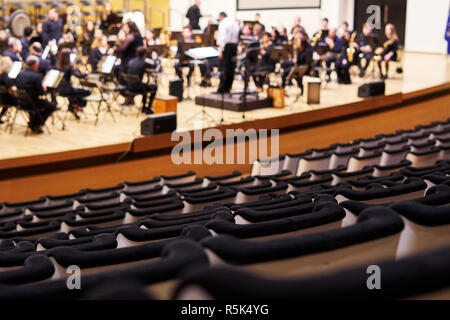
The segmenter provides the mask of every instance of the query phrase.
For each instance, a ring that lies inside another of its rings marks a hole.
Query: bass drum
[[[9,28],[12,34],[13,35],[17,38],[22,38],[24,34],[24,30],[26,27],[30,27],[32,26],[32,22],[31,18],[29,14],[23,10],[17,10],[12,14],[10,19]]]

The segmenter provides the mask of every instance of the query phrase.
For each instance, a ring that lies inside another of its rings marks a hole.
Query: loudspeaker
[[[183,100],[183,80],[179,79],[181,80],[176,80],[170,81],[169,86],[169,94],[170,96],[174,96],[178,98],[178,102],[182,102]]]
[[[385,93],[385,82],[381,81],[379,82],[374,82],[365,84],[359,87],[358,92],[358,97],[365,98],[367,98],[375,96],[384,95]]]
[[[177,118],[175,113],[171,112],[169,113],[157,114],[151,115],[141,123],[141,135],[153,135],[157,134],[173,132],[177,129]]]

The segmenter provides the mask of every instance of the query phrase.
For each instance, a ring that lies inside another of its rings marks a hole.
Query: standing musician
[[[37,72],[39,65],[39,58],[30,55],[25,62],[25,66],[16,79],[15,83],[18,89],[26,90],[29,96],[34,103],[38,110],[39,114],[33,110],[29,110],[30,120],[28,125],[32,132],[38,134],[43,133],[42,127],[50,115],[56,110],[56,106],[47,100],[39,97],[46,95],[46,88],[42,84],[42,75]]]
[[[139,30],[135,23],[131,21],[127,21],[123,26],[121,31],[124,35],[124,39],[122,39],[121,43],[115,46],[115,51],[121,55],[121,62],[120,73],[127,73],[128,62],[136,56],[137,49],[145,44]]]
[[[389,64],[390,61],[397,61],[398,55],[397,50],[398,52],[399,39],[394,24],[388,23],[385,28],[385,32],[386,40],[383,48],[377,49],[376,54],[378,56],[377,60],[381,79],[383,80],[388,78]],[[386,73],[384,75],[382,69],[382,64],[384,64]]]
[[[355,43],[356,48],[359,49],[360,53],[358,59],[359,66],[360,70],[360,77],[364,77],[366,71],[368,67],[370,62],[374,56],[374,52],[373,43],[371,39],[373,30],[369,24],[365,23],[363,26],[362,32],[357,43]],[[362,66],[362,62],[363,58],[366,61],[365,66]]]
[[[284,71],[282,77],[282,83],[283,89],[287,84],[287,79],[292,70],[296,66],[309,66],[305,74],[310,74],[312,64],[313,54],[314,49],[309,42],[307,34],[303,31],[299,30],[294,39],[294,44],[296,48],[293,60],[283,64]],[[297,77],[296,80],[301,90],[302,95],[304,90],[303,85],[303,77]]]
[[[199,23],[200,19],[202,16],[200,10],[201,1],[200,0],[196,0],[194,4],[194,5],[189,8],[187,13],[186,16],[189,20],[189,24],[193,30],[199,30],[201,29]]]
[[[86,106],[86,102],[83,98],[88,96],[92,93],[87,90],[79,88],[74,88],[71,83],[71,77],[74,76],[80,79],[87,77],[87,74],[82,74],[75,70],[72,65],[70,59],[71,49],[65,48],[60,51],[57,62],[56,68],[64,74],[63,79],[58,89],[60,95],[68,98],[69,102],[69,111],[72,112],[76,119],[79,120],[79,112],[81,108]]]
[[[146,62],[147,50],[144,46],[137,49],[137,56],[128,62],[128,73],[139,77],[140,81],[138,84],[134,83],[128,88],[133,92],[139,92],[143,95],[142,102],[142,112],[146,114],[153,114],[152,108],[153,102],[156,96],[157,90],[157,84],[148,84],[142,82],[146,69],[155,68],[155,65]]]
[[[59,17],[59,13],[57,8],[51,8],[48,14],[48,19],[43,23],[42,28],[43,28],[42,32],[43,44],[46,45],[50,44],[50,45],[58,43],[62,36],[63,26],[63,22]]]
[[[233,84],[236,66],[235,57],[237,53],[237,46],[239,39],[239,27],[235,21],[227,16],[226,12],[221,12],[219,16],[219,35],[217,40],[220,50],[219,58],[222,59],[222,74],[220,83],[218,93],[230,93]]]
[[[194,67],[195,67],[193,63],[189,62],[189,60],[184,60],[183,43],[194,43],[193,35],[191,26],[189,25],[184,27],[182,35],[182,39],[178,40],[178,48],[176,58],[180,60],[175,64],[175,70],[177,75],[179,79],[183,80],[183,68],[187,67],[189,70],[187,77],[187,85],[190,86],[192,76],[194,71]]]

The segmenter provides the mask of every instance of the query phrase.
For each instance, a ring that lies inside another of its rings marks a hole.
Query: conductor
[[[237,53],[237,46],[239,39],[239,27],[235,21],[227,16],[226,12],[221,12],[219,16],[219,36],[218,43],[220,47],[220,54],[219,56],[222,60],[222,74],[219,88],[218,93],[230,93],[233,83],[235,74],[235,70],[236,66],[235,57]]]

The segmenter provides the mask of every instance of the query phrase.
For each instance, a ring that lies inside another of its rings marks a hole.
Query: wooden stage
[[[403,58],[404,74],[386,81],[386,96],[360,100],[357,96],[357,89],[361,84],[375,80],[368,77],[363,80],[354,75],[352,85],[339,85],[333,82],[322,87],[320,105],[308,105],[301,101],[293,104],[298,88],[288,88],[287,108],[282,109],[268,108],[245,112],[246,119],[242,119],[242,113],[223,111],[225,123],[219,124],[222,115],[219,109],[205,108],[212,119],[203,122],[201,114],[191,119],[201,108],[192,101],[184,101],[178,105],[178,131],[182,132],[202,128],[217,127],[223,132],[228,128],[280,129],[280,153],[301,152],[312,147],[321,148],[337,142],[348,142],[356,138],[368,138],[380,133],[389,133],[401,129],[410,129],[417,125],[450,118],[450,60],[443,55],[404,53]],[[85,187],[97,188],[110,186],[125,180],[143,180],[159,174],[176,174],[195,169],[200,175],[229,173],[235,169],[248,173],[252,165],[228,166],[176,166],[170,160],[170,150],[177,142],[170,141],[170,134],[141,137],[139,131],[144,116],[137,117],[136,109],[127,110],[122,116],[119,106],[116,113],[116,124],[108,114],[103,114],[98,126],[94,126],[94,112],[88,105],[85,116],[79,123],[69,116],[66,131],[60,131],[57,121],[51,128],[52,134],[24,137],[24,126],[17,126],[13,134],[7,134],[0,126],[0,201],[16,201],[27,200],[46,194],[62,194],[76,191]],[[159,95],[167,94],[168,80],[175,77],[171,74],[162,79]],[[191,97],[205,93],[205,89],[198,88],[189,93]],[[239,90],[241,83],[235,82],[235,90]]]

